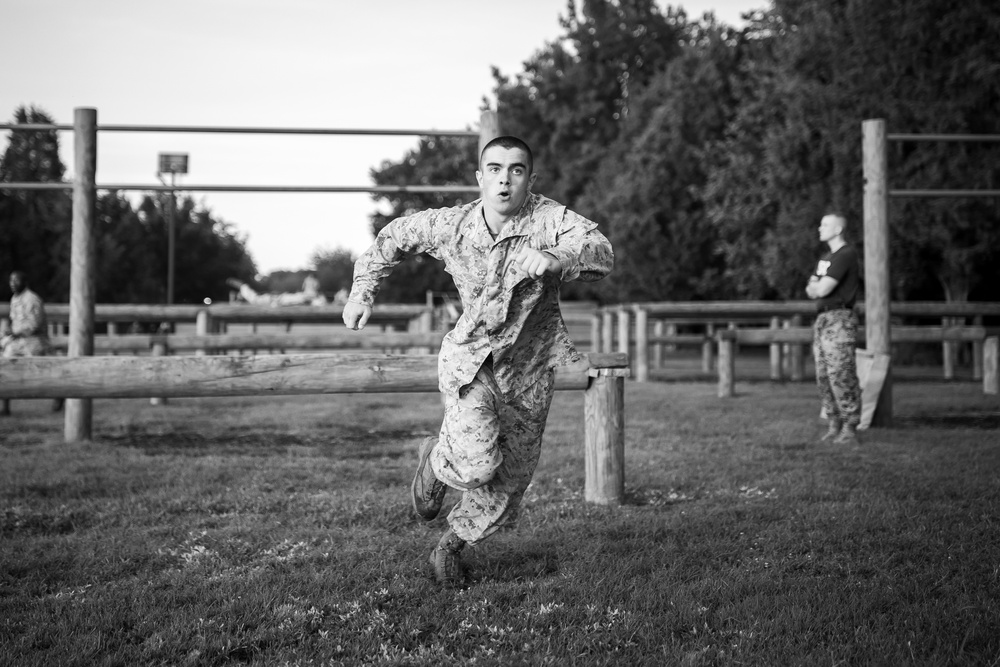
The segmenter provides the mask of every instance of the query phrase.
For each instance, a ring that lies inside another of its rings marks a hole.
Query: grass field
[[[818,402],[811,384],[738,383],[738,398],[720,401],[711,382],[626,384],[626,505],[612,509],[583,502],[583,394],[559,391],[550,417],[543,456],[517,525],[465,553],[473,578],[463,591],[440,590],[432,579],[426,556],[445,526],[443,517],[427,525],[412,517],[407,494],[420,437],[437,431],[441,402],[434,394],[180,400],[156,407],[143,400],[95,402],[94,444],[62,444],[63,416],[49,412],[49,401],[13,401],[13,416],[0,418],[0,665],[1000,665],[1000,400],[972,382],[897,382],[894,428],[866,432],[860,449],[819,445]]]

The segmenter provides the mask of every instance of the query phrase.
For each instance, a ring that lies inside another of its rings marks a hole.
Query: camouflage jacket
[[[559,285],[571,280],[598,280],[609,273],[613,264],[613,251],[607,238],[597,229],[597,224],[545,197],[531,193],[515,218],[506,224],[494,242],[486,224],[481,199],[460,207],[433,209],[395,219],[382,230],[371,247],[356,261],[350,301],[372,306],[382,280],[410,253],[426,253],[444,262],[458,289],[464,310],[452,331],[445,336],[439,355],[439,385],[442,393],[453,394],[471,381],[486,358],[492,354],[497,383],[505,395],[514,395],[533,384],[549,369],[579,359],[559,311]],[[546,274],[540,278],[531,278],[512,261],[525,246],[547,252],[561,261],[561,275]]]

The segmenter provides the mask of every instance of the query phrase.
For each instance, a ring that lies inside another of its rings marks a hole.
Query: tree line
[[[609,302],[656,300],[799,299],[820,248],[817,238],[818,219],[831,207],[844,211],[853,226],[849,238],[862,250],[862,120],[883,117],[891,133],[1000,134],[1000,2],[975,0],[957,5],[945,0],[775,0],[770,8],[749,13],[741,30],[707,16],[692,20],[679,8],[660,9],[653,0],[585,0],[568,4],[560,38],[538,50],[515,75],[494,71],[494,95],[502,132],[522,136],[533,147],[538,178],[534,189],[597,221],[616,247],[616,268],[610,277],[598,283],[568,286],[567,295]],[[891,208],[891,272],[893,299],[1000,300],[1000,203],[996,198],[894,199]],[[891,189],[996,189],[1000,178],[1000,146],[996,143],[891,143],[889,157]],[[457,141],[425,140],[401,161],[371,171],[376,184],[467,183],[476,147]],[[456,203],[460,198],[406,194],[381,198],[392,211],[373,217],[373,232],[405,212]],[[397,297],[416,298],[415,287],[447,280],[433,262],[409,267],[408,274],[427,273],[421,282],[408,275],[385,290]]]
[[[820,249],[815,228],[828,207],[843,210],[851,224],[850,239],[862,249],[862,191],[861,122],[884,117],[891,132],[1000,135],[1000,2],[983,0],[774,0],[770,8],[749,12],[741,29],[649,0],[568,0],[559,38],[537,49],[513,75],[493,70],[492,102],[484,96],[483,109],[496,106],[503,132],[522,136],[535,151],[536,189],[598,222],[616,249],[616,268],[604,282],[567,285],[564,296],[610,302],[656,300],[798,299]],[[148,193],[135,205],[120,193],[101,192],[97,204],[97,302],[164,302],[166,292],[167,211],[174,206],[177,238],[175,302],[190,303],[228,298],[227,277],[253,281],[257,269],[236,228],[190,198]],[[996,198],[893,199],[890,211],[892,299],[1000,300],[1000,203]],[[0,269],[23,268],[46,300],[66,301],[69,290],[70,197],[68,191],[0,191]],[[999,188],[998,143],[891,143],[889,155],[890,189]],[[477,159],[475,142],[457,138],[424,138],[398,162],[388,161],[369,171],[375,185],[470,184]],[[57,132],[13,132],[0,164],[0,181],[63,181]],[[429,257],[416,257],[397,268],[380,292],[380,301],[424,301],[426,292],[453,292],[451,278]],[[350,286],[353,257],[348,250],[316,251],[302,271],[276,272],[257,283],[262,290],[297,290],[306,271],[314,271],[326,293]],[[406,193],[372,196],[381,209],[370,217],[374,234],[400,214],[466,202],[466,195]],[[16,110],[16,123],[52,123],[44,112],[34,107]]]

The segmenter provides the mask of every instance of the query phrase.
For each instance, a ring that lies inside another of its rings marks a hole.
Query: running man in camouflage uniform
[[[819,261],[815,272],[810,278],[806,288],[806,294],[817,302],[817,317],[815,322],[813,347],[818,387],[829,428],[822,440],[832,440],[838,444],[858,444],[856,433],[861,414],[861,395],[856,366],[856,351],[858,331],[858,319],[853,309],[860,283],[858,256],[853,247],[843,239],[847,219],[842,215],[833,213],[823,216],[819,228],[819,239],[830,247]]]
[[[476,176],[483,196],[464,206],[429,210],[396,219],[387,225],[355,264],[354,283],[343,317],[348,329],[364,328],[381,282],[407,254],[426,253],[444,262],[461,296],[464,310],[453,330],[444,337],[439,356],[439,386],[446,404],[440,434],[423,442],[412,488],[414,510],[426,521],[438,515],[448,486],[463,492],[448,516],[449,527],[430,556],[439,583],[456,586],[462,577],[458,552],[467,544],[477,545],[513,518],[539,459],[542,435],[554,389],[554,368],[579,359],[560,314],[559,285],[568,280],[598,280],[609,273],[613,264],[612,246],[593,222],[551,200],[529,191],[535,179],[531,149],[520,139],[504,135],[493,140],[484,148]]]

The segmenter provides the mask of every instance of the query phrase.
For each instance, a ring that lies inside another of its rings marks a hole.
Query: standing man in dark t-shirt
[[[807,296],[817,301],[817,317],[815,322],[813,347],[818,387],[829,427],[822,440],[832,440],[837,444],[858,444],[857,429],[861,414],[861,395],[856,366],[856,354],[858,319],[853,309],[860,283],[857,252],[843,238],[847,219],[839,213],[829,213],[821,219],[819,230],[820,241],[828,245],[830,251],[822,256],[806,287]]]

